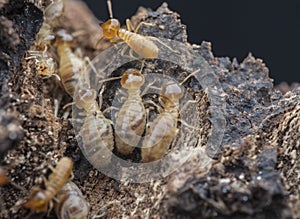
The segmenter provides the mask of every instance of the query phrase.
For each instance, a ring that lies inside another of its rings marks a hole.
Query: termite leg
[[[197,70],[189,74],[180,84],[181,85],[184,83],[190,78],[196,75],[200,70],[201,69],[197,69]]]
[[[153,101],[152,100],[148,100],[143,103],[148,103],[152,105],[157,108],[157,110],[160,112],[158,113],[162,113],[164,111],[162,107],[157,104]]]
[[[44,176],[42,176],[42,179],[44,183],[46,188],[47,188],[49,184],[46,177]],[[51,171],[53,172],[52,169]],[[50,167],[50,169],[51,169],[51,168]]]
[[[56,198],[58,197],[54,197],[52,198],[53,200],[54,201],[58,203],[60,201]]]
[[[89,57],[85,56],[84,58],[84,62],[88,64],[94,73],[96,76],[98,72],[97,71],[95,67],[91,61]],[[86,68],[83,72],[85,76],[87,76],[86,72]],[[89,79],[85,78],[86,81]]]
[[[57,117],[58,115],[59,107],[59,103],[58,99],[55,98],[54,101],[54,116]]]
[[[142,90],[141,96],[143,96],[147,93],[149,89],[151,89],[162,90],[159,88],[152,85],[154,84],[158,81],[157,80],[156,78],[155,80],[148,84],[143,91]]]
[[[53,166],[49,165],[48,168],[53,172],[55,172],[55,168]]]
[[[151,123],[149,117],[150,119],[150,115],[149,108],[147,108],[146,111],[146,134],[148,130],[151,126]]]
[[[43,76],[43,79],[47,79],[53,76],[55,76],[60,82],[61,80],[61,79],[59,75],[55,73],[47,76]]]
[[[63,110],[64,110],[68,107],[73,105],[77,103],[73,102],[69,102],[71,103],[68,103],[63,106]]]
[[[139,57],[135,57],[133,54],[133,50],[128,47],[130,46],[126,45],[122,48],[120,55],[123,57],[131,59],[138,61],[140,61],[140,58]],[[126,51],[129,50],[128,55],[126,55]]]
[[[134,56],[133,51],[128,45],[125,45],[122,49],[120,55],[125,58],[129,58],[129,59],[137,61],[141,61],[141,58],[139,57]],[[128,55],[126,54],[127,50],[129,50]]]
[[[140,22],[137,26],[137,27],[134,28],[134,27],[131,21],[129,20],[131,19],[126,19],[126,26],[128,31],[136,33],[138,32],[142,25],[149,26],[156,26],[155,24],[151,23],[144,22]]]
[[[47,217],[49,217],[50,213],[53,208],[53,201],[51,200],[50,199],[49,206],[47,213]]]
[[[109,111],[115,110],[119,110],[119,108],[112,106],[111,106],[107,108],[103,111],[101,112],[104,114],[105,114]]]
[[[199,128],[188,124],[188,123],[181,119],[178,119],[179,122],[183,125],[189,128],[194,130],[198,130],[199,132],[200,128]]]
[[[179,112],[180,114],[189,104],[193,103],[197,103],[197,101],[195,100],[190,100],[186,102],[183,106],[183,108],[182,106]]]
[[[103,103],[103,99],[102,94],[104,93],[105,85],[102,85],[102,87],[98,95],[99,105],[99,109],[101,109]]]
[[[30,56],[25,58],[25,60],[36,59],[37,59],[37,55],[32,55]]]
[[[8,182],[14,187],[26,193],[28,193],[28,191],[26,189],[12,181]]]
[[[62,116],[63,120],[67,120],[67,118],[68,118],[70,114],[70,110],[66,111],[65,111]]]
[[[128,94],[123,90],[119,88],[118,91],[120,94],[126,98],[128,97]]]
[[[143,25],[147,26],[152,27],[156,26],[156,24],[145,22],[140,22],[135,29],[134,32],[137,33],[141,27]]]
[[[133,26],[130,20],[131,19],[126,19],[126,26],[128,31],[133,32],[135,28]]]
[[[129,49],[129,56],[132,58],[136,58],[133,54],[133,50],[131,49]]]
[[[72,170],[70,177],[69,181],[70,180],[71,182],[74,178],[75,177],[73,172]]]
[[[110,81],[117,80],[122,78],[122,76],[116,76],[118,77],[113,77],[101,80],[98,82],[99,84],[104,83]]]

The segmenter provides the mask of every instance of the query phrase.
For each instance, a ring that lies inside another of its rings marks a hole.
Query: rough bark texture
[[[222,145],[223,154],[205,169],[201,169],[191,159],[167,179],[141,184],[120,183],[103,175],[91,166],[83,156],[77,144],[71,122],[65,118],[70,118],[70,110],[62,107],[71,100],[54,77],[45,79],[35,73],[34,60],[25,60],[24,55],[31,45],[43,21],[43,13],[32,4],[21,1],[2,0],[0,4],[0,114],[0,161],[12,182],[23,188],[21,191],[10,184],[0,188],[0,218],[23,218],[30,213],[21,206],[33,185],[43,186],[42,176],[48,176],[50,171],[47,167],[63,156],[70,156],[74,161],[74,181],[79,187],[91,205],[90,218],[96,215],[106,218],[119,218],[123,217],[146,218],[170,217],[197,218],[300,218],[300,149],[300,87],[283,94],[273,88],[272,80],[268,75],[268,69],[260,59],[256,59],[250,54],[242,63],[226,58],[213,57],[210,43],[204,42],[194,49],[202,55],[214,70],[226,95],[226,118],[227,124]],[[184,26],[175,14],[164,5],[155,12],[140,8],[132,23],[138,23],[141,18],[156,25],[152,27],[144,26],[139,30],[141,34],[178,40],[184,43],[190,48]],[[97,23],[92,15],[75,2],[73,6],[78,9],[76,16],[69,13],[61,22],[60,26],[72,32],[81,31],[91,36],[97,32]],[[81,34],[75,39],[74,48],[80,48],[84,54],[92,57],[108,46],[103,41],[98,49],[94,40],[87,40]],[[203,92],[199,108],[199,115],[204,118],[201,124],[203,129],[201,138],[205,139],[209,134],[209,115],[206,96]],[[176,74],[176,67],[166,63],[145,66],[151,70],[157,68],[161,71],[167,71],[169,75]],[[84,13],[90,26],[69,22]],[[49,217],[43,214],[36,216],[47,218],[57,218],[52,211]],[[104,108],[110,102],[104,95]],[[55,115],[55,102],[58,102],[58,115]]]

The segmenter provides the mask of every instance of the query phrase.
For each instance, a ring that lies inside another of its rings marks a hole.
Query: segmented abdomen
[[[164,112],[163,112],[152,122],[149,129],[147,130],[146,135],[143,141],[141,152],[142,160],[144,162],[149,162],[157,160],[164,156],[164,155],[168,149],[172,141],[175,136],[177,128],[177,117],[175,117],[171,114]]]
[[[63,48],[58,48],[58,53],[60,57],[60,59],[59,74],[64,88],[69,95],[73,97],[75,90],[76,87],[79,79],[80,73],[83,69],[83,61],[74,54],[72,52],[70,48],[66,46],[60,46]]]
[[[54,204],[56,215],[57,215],[59,219],[84,219],[88,218],[89,209],[89,205],[87,201],[84,198],[82,193],[78,187],[76,187],[78,186],[71,181],[67,183],[57,195],[56,197],[57,201]]]
[[[45,196],[48,198],[46,199],[50,200],[56,195],[67,182],[70,178],[70,176],[72,172],[73,165],[73,161],[69,158],[67,157],[63,157],[57,164],[55,168],[53,173],[51,173],[47,182],[46,187],[45,193],[49,194]]]
[[[128,154],[132,152],[137,145],[144,131],[146,123],[146,114],[144,106],[140,97],[136,97],[135,99],[131,98],[125,102],[118,113],[116,120],[115,127],[115,134],[116,144],[118,151],[124,154]]]
[[[113,131],[111,126],[110,121],[103,116],[102,112],[98,111],[96,116],[93,114],[89,115],[85,118],[84,123],[80,131],[80,135],[82,139],[83,146],[82,147],[85,154],[88,160],[97,168],[105,167],[110,163],[113,147],[114,146]]]
[[[134,33],[128,31],[123,29],[120,29],[118,36],[128,44],[131,49],[144,58],[149,59],[153,59],[158,57],[159,50],[155,43],[151,40],[144,36]]]

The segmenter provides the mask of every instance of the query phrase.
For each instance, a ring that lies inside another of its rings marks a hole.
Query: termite
[[[103,35],[105,38],[113,41],[114,38],[118,38],[125,42],[131,49],[135,52],[139,55],[146,59],[154,59],[158,57],[159,53],[159,49],[153,41],[157,41],[158,42],[172,51],[175,52],[173,49],[166,45],[157,38],[150,36],[144,36],[136,33],[142,25],[146,25],[153,26],[153,24],[149,24],[142,21],[135,29],[128,18],[126,21],[127,30],[120,27],[120,23],[118,19],[113,18],[112,7],[111,1],[109,0],[107,2],[110,18],[110,19],[103,23],[100,23],[100,27],[101,27],[103,31]],[[121,52],[121,55],[124,55],[126,48]],[[131,54],[130,52],[131,56],[134,56]]]
[[[40,75],[48,77],[54,76],[58,77],[56,73],[57,71],[57,64],[55,60],[51,57],[50,57],[48,53],[45,53],[41,51],[36,51],[30,50],[28,52],[30,56],[25,58],[26,60],[31,59],[35,59],[36,72],[39,76]]]
[[[149,129],[147,129],[146,134],[143,140],[141,151],[142,161],[145,162],[149,162],[157,160],[161,158],[165,154],[174,138],[176,135],[177,129],[177,125],[179,114],[179,101],[183,94],[182,86],[172,81],[170,81],[163,85],[162,89],[160,93],[160,99],[164,106],[162,111],[154,120],[151,124]]]
[[[45,21],[46,23],[51,25],[52,26],[56,26],[58,22],[59,17],[60,18],[64,11],[65,0],[54,0],[47,6],[44,12]]]
[[[89,204],[84,198],[82,193],[75,183],[71,181],[64,185],[64,186],[57,195],[56,197],[56,201],[54,206],[56,214],[59,219],[85,219],[88,217],[89,209]]]
[[[151,123],[149,128],[147,128],[145,136],[142,143],[141,154],[143,162],[151,162],[159,159],[164,156],[166,152],[171,144],[178,131],[177,126],[178,120],[183,125],[187,127],[195,130],[199,130],[199,128],[188,124],[183,120],[178,118],[180,114],[179,109],[179,102],[184,94],[183,85],[188,79],[195,76],[201,69],[197,69],[197,70],[189,74],[181,83],[177,83],[174,81],[169,81],[163,85],[160,94],[159,101],[163,107],[163,109],[151,101],[150,102],[158,107],[160,113],[152,123]],[[194,103],[198,102],[194,100],[190,100],[185,103],[181,109],[181,113],[190,103]]]
[[[57,32],[58,37],[55,44],[59,58],[59,75],[61,79],[62,84],[65,90],[69,95],[73,97],[75,89],[79,79],[79,76],[83,73],[85,65],[86,65],[84,60],[74,53],[72,52],[71,43],[72,45],[73,36],[69,34],[64,30],[61,30]]]
[[[60,17],[63,13],[64,4],[64,0],[56,0],[49,4],[46,8],[44,12],[44,22],[37,35],[36,44],[37,51],[31,50],[28,52],[29,56],[25,60],[34,59],[36,67],[37,74],[49,77],[54,76],[58,77],[56,73],[57,67],[56,61],[53,58],[51,52],[48,51],[51,46],[52,41],[56,38],[53,33],[53,30],[56,26]]]
[[[72,171],[73,166],[73,162],[70,158],[66,157],[64,157],[60,159],[55,168],[51,167],[52,171],[47,181],[45,180],[45,190],[35,187],[32,190],[32,192],[28,199],[24,205],[24,207],[30,209],[35,212],[37,213],[42,212],[46,212],[49,208],[51,211],[52,200],[55,196],[70,179],[70,178]]]
[[[51,45],[51,41],[55,39],[55,37],[53,33],[53,31],[56,27],[58,23],[58,19],[62,16],[64,7],[64,0],[54,0],[45,8],[44,13],[44,22],[38,34],[37,35],[37,45],[40,49],[41,52],[42,50],[45,54]]]
[[[129,69],[122,74],[121,82],[121,86],[126,89],[127,89],[128,95],[127,99],[122,106],[119,111],[116,118],[115,125],[115,134],[116,146],[119,152],[123,154],[128,154],[132,152],[137,145],[144,131],[146,123],[146,111],[144,106],[142,100],[140,93],[140,87],[144,85],[145,80],[144,76],[139,70],[135,69]]]
[[[110,163],[111,159],[112,152],[114,145],[114,139],[112,126],[112,122],[104,116],[103,112],[100,110],[102,102],[102,97],[103,96],[99,97],[100,101],[99,106],[96,100],[97,94],[96,90],[88,88],[79,89],[74,98],[74,102],[76,103],[77,107],[81,109],[83,108],[87,114],[85,118],[82,126],[79,133],[82,139],[83,144],[82,148],[89,161],[97,168],[106,167]],[[102,92],[99,94],[102,95]]]

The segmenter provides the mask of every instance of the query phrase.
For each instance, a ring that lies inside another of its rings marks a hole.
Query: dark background
[[[299,57],[300,45],[300,1],[292,0],[283,2],[281,1],[262,1],[254,0],[250,1],[232,0],[208,0],[204,1],[198,0],[169,0],[168,3],[170,9],[177,12],[181,15],[182,22],[187,25],[188,36],[188,40],[193,43],[200,44],[203,40],[212,42],[213,50],[216,57],[227,56],[231,58],[236,57],[241,61],[251,52],[257,58],[263,59],[270,71],[270,77],[274,79],[276,84],[285,81],[289,83],[300,81],[300,61]],[[163,0],[112,0],[114,16],[120,20],[123,25],[125,23],[125,19],[131,17],[136,11],[139,6],[149,7],[154,10],[162,4]],[[106,0],[86,0],[98,19],[103,21],[108,19],[108,14],[106,4]]]

